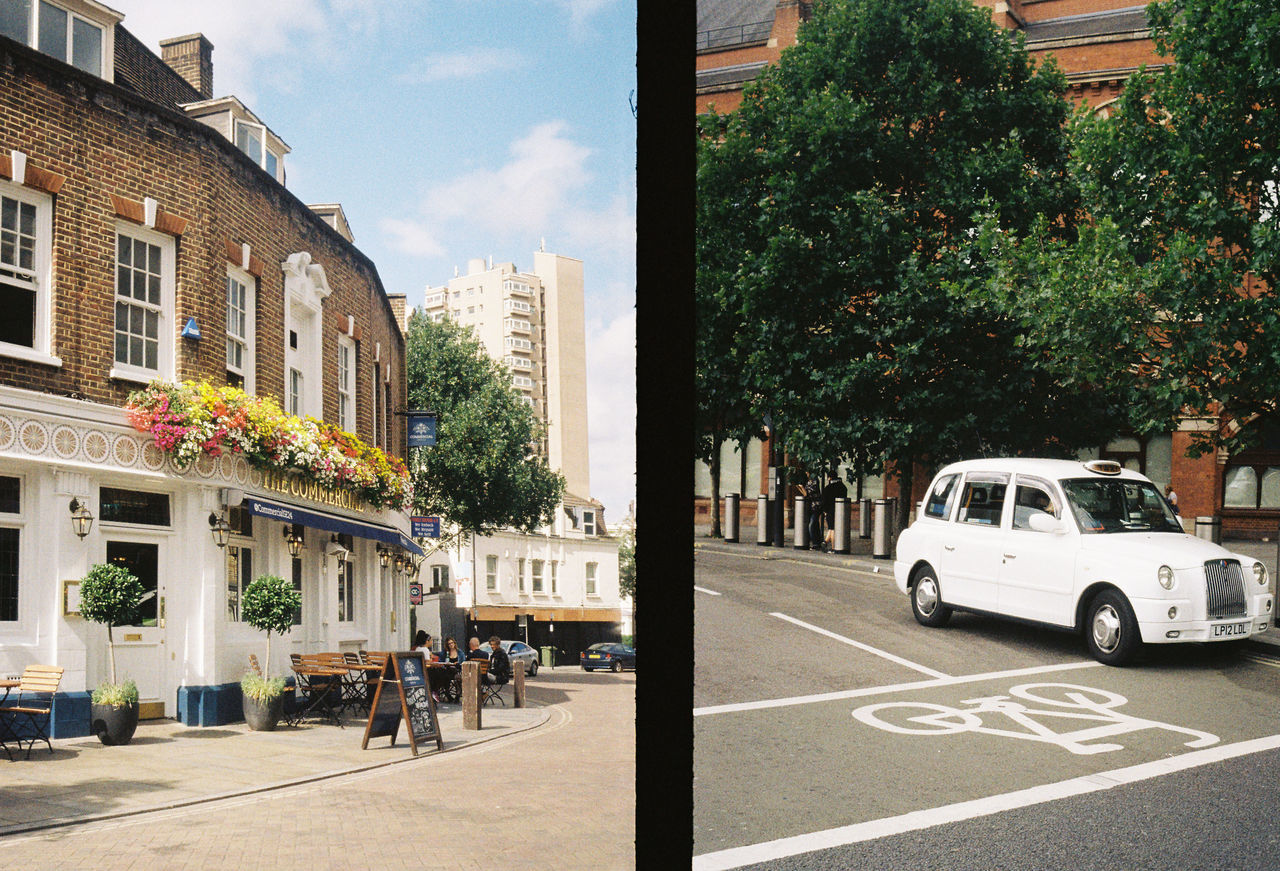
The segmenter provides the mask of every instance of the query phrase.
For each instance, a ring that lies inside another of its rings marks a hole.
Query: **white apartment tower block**
[[[472,328],[491,357],[504,362],[512,381],[546,428],[541,450],[551,467],[565,475],[567,495],[590,499],[586,374],[583,261],[538,250],[530,272],[519,272],[513,263],[488,264],[482,259],[469,260],[466,274],[453,277],[444,287],[427,287],[423,311],[437,321],[445,317]]]

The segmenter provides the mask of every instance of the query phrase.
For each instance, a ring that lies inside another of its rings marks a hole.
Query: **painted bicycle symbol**
[[[865,706],[852,712],[856,719],[872,727],[899,734],[922,735],[945,735],[969,732],[1050,743],[1076,754],[1087,755],[1123,749],[1123,745],[1115,743],[1085,743],[1128,733],[1151,729],[1169,731],[1192,737],[1184,746],[1196,748],[1216,744],[1220,737],[1204,732],[1125,714],[1115,710],[1129,701],[1124,696],[1108,691],[1068,684],[1022,684],[1009,689],[1009,694],[964,700],[960,703],[971,707],[964,709],[923,702],[891,702]],[[999,728],[988,724],[993,714],[1015,723],[1021,729]],[[1040,708],[1031,708],[1010,696],[1044,706]],[[1077,727],[1068,731],[1057,731],[1048,725]]]

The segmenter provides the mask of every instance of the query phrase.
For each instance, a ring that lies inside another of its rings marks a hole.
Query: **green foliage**
[[[634,597],[636,592],[636,562],[635,558],[636,538],[636,530],[627,528],[622,535],[618,553],[619,563],[619,585],[620,595]]]
[[[290,583],[277,575],[261,575],[245,589],[241,604],[241,613],[244,621],[258,630],[282,634],[291,630],[294,611],[301,605],[301,595]]]
[[[127,625],[134,621],[145,591],[140,581],[126,569],[116,564],[103,563],[92,566],[82,581],[80,589],[80,614],[85,619],[110,626]]]
[[[415,509],[418,513],[441,516],[463,529],[486,535],[503,526],[527,532],[550,522],[564,491],[564,477],[550,469],[545,460],[532,455],[532,446],[541,435],[536,419],[514,389],[502,366],[486,355],[480,343],[468,329],[445,319],[438,323],[417,314],[410,321],[406,339],[409,401],[414,408],[433,409],[438,413],[437,445],[415,450],[410,465],[415,487]]]
[[[247,697],[259,703],[269,702],[282,694],[285,687],[285,682],[283,678],[266,678],[250,671],[242,677],[241,684],[242,693]]]
[[[1051,62],[1037,68],[1019,44],[969,0],[833,0],[816,6],[796,45],[745,91],[743,104],[732,116],[707,120],[699,150],[698,199],[699,312],[724,346],[700,353],[699,403],[726,408],[745,392],[759,419],[768,413],[788,452],[813,472],[836,458],[888,457],[907,475],[914,458],[947,459],[1000,452],[1065,453],[1113,434],[1112,399],[1093,385],[1061,384],[1039,349],[1020,341],[1024,329],[988,285],[997,267],[975,244],[983,220],[990,222],[988,236],[1043,226],[1070,240],[1078,217],[1079,194],[1068,171],[1066,80]]]
[[[1156,335],[1137,355],[1158,403],[1217,418],[1220,428],[1198,433],[1200,451],[1220,446],[1234,449],[1247,446],[1259,428],[1249,423],[1274,416],[1280,389],[1280,311],[1273,289],[1280,278],[1280,209],[1276,186],[1280,147],[1280,42],[1280,12],[1274,0],[1170,0],[1147,7],[1157,45],[1174,62],[1156,74],[1142,72],[1131,77],[1111,119],[1082,118],[1076,123],[1077,155],[1075,167],[1089,212],[1114,224],[1116,258],[1122,270],[1134,275],[1127,335],[1078,336],[1061,349],[1061,356],[1103,356],[1106,339],[1138,346],[1138,331]],[[1087,297],[1095,278],[1071,250],[1059,260],[1063,284],[1078,282]]]
[[[133,706],[137,704],[139,696],[136,684],[131,678],[119,684],[103,684],[94,689],[91,694],[91,704],[102,705],[117,707]]]

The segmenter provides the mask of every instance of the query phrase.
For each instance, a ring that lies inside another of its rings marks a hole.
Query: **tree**
[[[245,589],[241,606],[243,620],[256,629],[267,632],[267,650],[263,676],[264,680],[270,680],[271,646],[271,633],[284,634],[293,628],[293,614],[301,605],[301,596],[291,583],[278,576],[262,574]]]
[[[1174,62],[1155,75],[1142,71],[1130,78],[1109,119],[1091,118],[1079,122],[1076,169],[1090,213],[1111,224],[1115,256],[1132,275],[1124,335],[1102,338],[1142,349],[1138,364],[1165,406],[1210,416],[1219,426],[1198,433],[1197,449],[1246,447],[1258,428],[1248,424],[1274,415],[1280,390],[1280,311],[1274,294],[1280,266],[1280,100],[1280,7],[1272,0],[1170,0],[1147,7],[1156,47]],[[1107,349],[1086,332],[1060,348],[1061,356],[1108,358]],[[1082,272],[1065,270],[1064,285],[1077,281],[1086,297],[1093,285]]]
[[[720,141],[723,119],[713,114],[703,122],[698,141],[696,219],[699,230],[695,242],[695,441],[694,458],[708,463],[711,480],[712,537],[721,537],[720,508],[721,445],[734,439],[744,452],[750,439],[760,435],[759,413],[741,373],[749,348],[744,345],[738,288],[742,252],[753,247],[746,235],[756,229],[736,213],[755,198],[749,190],[754,180],[737,172],[744,162],[728,158],[727,153],[707,154],[718,149],[752,147],[742,138]]]
[[[102,563],[93,565],[82,581],[80,587],[80,613],[83,618],[92,622],[102,623],[107,626],[111,686],[117,685],[112,627],[129,624],[135,619],[145,591],[139,579],[122,566],[109,563]]]
[[[1017,342],[1021,326],[1008,317],[981,280],[995,264],[975,261],[973,242],[985,214],[1002,230],[1030,227],[1042,214],[1057,232],[1071,235],[1079,200],[1067,170],[1065,79],[1051,63],[1036,68],[1018,43],[991,22],[989,11],[962,0],[831,0],[817,5],[797,44],[744,92],[744,101],[700,157],[733,164],[720,172],[750,180],[720,208],[699,207],[699,213],[742,222],[731,309],[741,315],[742,370],[761,411],[768,411],[791,453],[815,473],[834,458],[862,453],[892,459],[905,495],[910,493],[913,462],[1009,451],[1063,452],[1095,441],[1112,426],[1107,403],[1096,385],[1074,391],[1056,384],[1040,353]],[[909,511],[909,496],[900,503],[900,518]]]
[[[460,530],[485,535],[505,526],[527,532],[551,522],[564,490],[564,477],[550,469],[545,460],[532,455],[540,432],[533,414],[510,385],[510,375],[487,355],[471,331],[446,319],[436,323],[418,313],[410,319],[406,341],[409,402],[416,408],[436,410],[438,417],[436,446],[416,449],[410,463],[415,489],[415,509],[421,513],[441,516]]]

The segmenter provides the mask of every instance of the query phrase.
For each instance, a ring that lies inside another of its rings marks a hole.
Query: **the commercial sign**
[[[408,448],[436,446],[436,433],[437,417],[434,412],[425,412],[411,411],[407,413],[408,425]]]
[[[410,605],[421,605],[423,602],[423,588],[421,583],[417,582],[411,582],[408,586]]]
[[[429,538],[440,538],[440,534],[441,522],[439,517],[415,516],[411,516],[411,531],[412,537],[416,539]]]

